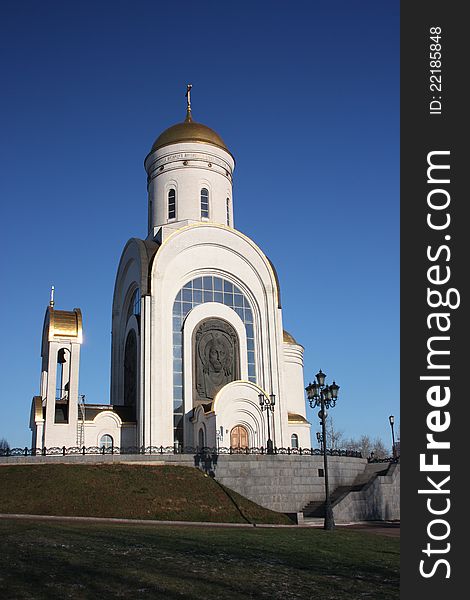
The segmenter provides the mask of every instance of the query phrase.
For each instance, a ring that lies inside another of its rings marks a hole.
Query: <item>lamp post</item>
[[[390,427],[391,425],[392,441],[392,454],[394,461],[396,458],[396,451],[394,433],[394,417],[395,416],[391,415],[389,417]]]
[[[338,396],[339,386],[334,382],[329,386],[324,384],[326,376],[321,370],[316,375],[317,383],[311,383],[306,387],[307,397],[311,408],[320,407],[318,414],[322,428],[322,445],[324,464],[325,494],[325,511],[324,530],[330,530],[335,528],[334,516],[332,511],[329,490],[328,474],[327,451],[326,421],[327,413],[327,409],[335,406]]]
[[[323,451],[323,437],[321,433],[319,432],[316,433],[316,434],[318,445],[320,446],[320,450]]]
[[[264,393],[259,393],[259,402],[261,410],[262,411],[266,410],[267,418],[267,429],[268,433],[267,446],[267,454],[274,454],[273,441],[271,440],[270,427],[270,412],[274,413],[275,404],[276,398],[272,392],[269,397]]]

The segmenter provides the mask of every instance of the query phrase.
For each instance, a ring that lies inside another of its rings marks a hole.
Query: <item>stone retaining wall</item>
[[[0,465],[17,464],[48,464],[59,463],[82,464],[111,464],[115,463],[161,465],[165,464],[192,467],[198,466],[204,470],[213,474],[220,483],[268,509],[288,513],[299,513],[309,502],[325,500],[324,479],[320,472],[323,468],[323,457],[307,455],[221,455],[200,464],[195,456],[188,454],[150,455],[108,455],[24,456],[0,458]],[[399,518],[399,465],[392,465],[393,469],[387,477],[377,477],[371,486],[360,492],[352,492],[334,508],[335,517],[340,521]],[[328,465],[330,488],[331,493],[339,486],[353,485],[357,477],[364,473],[367,463],[366,459],[348,457],[328,456]]]
[[[289,513],[299,513],[309,502],[325,499],[324,478],[318,471],[323,469],[323,456],[295,455],[260,456],[256,455],[243,455],[231,456],[221,455],[214,470],[217,481],[259,504],[272,510]],[[332,456],[328,456],[329,483],[332,492],[338,486],[352,485],[358,474],[363,472],[367,463],[366,459]]]
[[[373,520],[400,520],[400,464],[390,464],[386,475],[378,475],[372,479],[368,485],[366,484],[362,490],[351,492],[336,504],[333,508],[335,521],[339,523]]]

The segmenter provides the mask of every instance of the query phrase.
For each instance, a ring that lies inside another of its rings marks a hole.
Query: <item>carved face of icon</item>
[[[209,362],[213,370],[218,373],[222,370],[226,360],[226,353],[225,349],[222,344],[215,343],[211,345],[209,352]]]

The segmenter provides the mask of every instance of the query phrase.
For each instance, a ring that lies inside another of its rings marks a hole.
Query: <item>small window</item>
[[[139,317],[141,313],[141,299],[140,290],[138,287],[134,292],[130,301],[128,309],[126,321],[133,315]]]
[[[298,440],[298,435],[294,433],[291,437],[291,448],[297,448],[299,447]]]
[[[134,294],[133,301],[133,314],[137,316],[139,316],[141,312],[141,299],[140,292],[139,288],[137,288]]]
[[[230,200],[228,197],[226,200],[226,214],[227,226],[230,226]]]
[[[168,219],[175,219],[176,217],[176,190],[174,189],[170,189],[168,193]]]
[[[100,449],[105,449],[105,450],[113,448],[114,444],[113,439],[111,435],[106,434],[101,437],[99,444]]]
[[[202,187],[201,192],[201,217],[204,218],[209,218],[209,193],[207,189]]]

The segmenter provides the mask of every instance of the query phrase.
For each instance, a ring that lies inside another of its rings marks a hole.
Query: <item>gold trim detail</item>
[[[288,413],[288,423],[291,424],[310,424],[307,420],[306,418],[299,414],[293,413]]]
[[[43,413],[42,398],[41,396],[34,396],[33,399],[35,422],[42,421],[44,421]]]
[[[55,310],[53,307],[49,306],[49,328],[48,337],[49,341],[53,341],[56,338],[73,338],[77,343],[82,343],[82,316],[80,308],[74,308],[73,311],[69,311]]]

